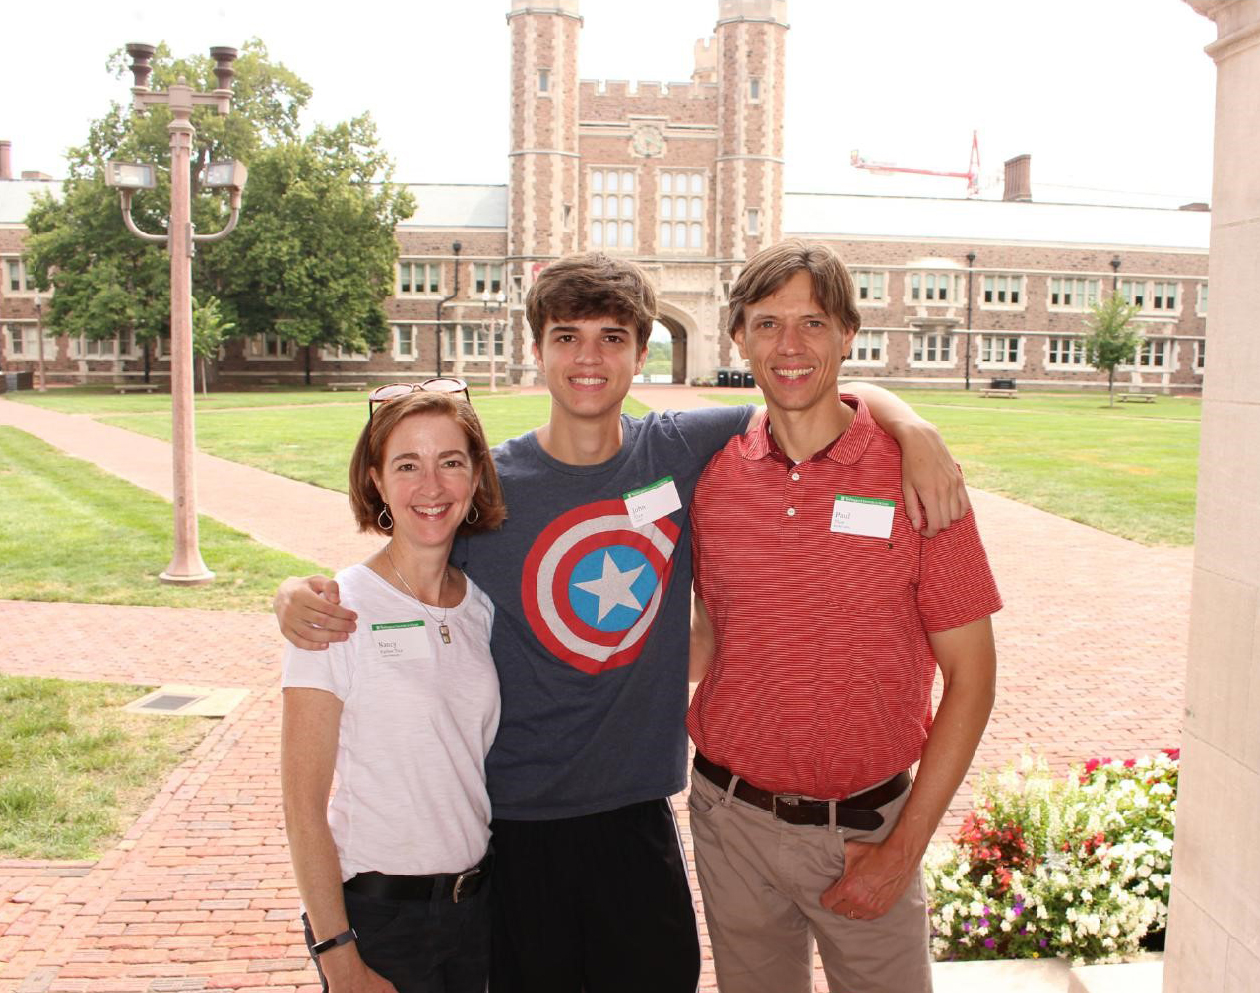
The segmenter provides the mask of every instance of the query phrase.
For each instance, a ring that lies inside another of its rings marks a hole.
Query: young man
[[[930,539],[917,532],[904,505],[899,449],[857,397],[837,395],[834,383],[860,324],[850,276],[827,247],[792,240],[750,258],[731,293],[730,331],[767,398],[768,422],[729,442],[704,471],[692,504],[695,585],[700,604],[694,641],[700,663],[712,656],[689,709],[688,727],[697,748],[690,805],[697,868],[722,993],[803,992],[812,989],[811,935],[818,943],[830,989],[882,993],[923,993],[931,988],[921,856],[968,767],[991,710],[996,661],[989,616],[1001,605],[971,513]],[[934,721],[930,694],[936,667],[944,677],[944,693]]]
[[[495,912],[491,990],[549,993],[695,990],[699,971],[699,947],[686,870],[667,797],[684,788],[691,548],[687,510],[700,473],[712,455],[750,423],[751,407],[728,407],[634,418],[620,412],[632,379],[642,366],[656,309],[655,294],[641,270],[631,262],[593,254],[561,258],[542,272],[526,299],[535,357],[553,399],[547,424],[494,450],[509,514],[504,528],[457,544],[453,558],[496,603],[492,644],[503,700],[499,732],[485,768],[495,816],[492,894]],[[874,390],[929,483],[929,529],[961,513],[964,494],[934,430],[888,394]],[[316,595],[336,591],[319,578],[286,581],[275,603],[284,635],[301,647],[318,647],[352,628],[353,613]]]

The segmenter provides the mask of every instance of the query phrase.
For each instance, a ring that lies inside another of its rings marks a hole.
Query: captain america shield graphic
[[[561,516],[540,534],[526,559],[522,583],[522,600],[527,618],[536,636],[555,657],[592,676],[635,661],[658,613],[667,588],[680,529],[666,517],[636,529],[631,525],[623,500],[610,500],[584,505]]]

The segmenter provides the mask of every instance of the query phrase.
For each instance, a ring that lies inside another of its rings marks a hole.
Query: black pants
[[[348,890],[343,891],[349,924],[356,932],[359,955],[369,967],[393,983],[400,993],[484,993],[489,959],[491,882],[487,881],[474,893],[456,904],[448,896],[444,899],[398,901],[370,897]],[[308,950],[315,941],[305,913],[303,919]],[[329,990],[317,955],[313,956],[325,993]]]
[[[548,821],[494,820],[492,827],[496,859],[491,900],[493,917],[490,990],[496,993],[696,993],[700,967],[698,934],[692,898],[678,832],[668,800],[660,799],[587,816]]]

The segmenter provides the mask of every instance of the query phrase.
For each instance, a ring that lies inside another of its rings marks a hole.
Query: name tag
[[[623,495],[628,515],[634,528],[638,528],[655,521],[681,508],[681,502],[673,478],[668,476],[649,485]]]
[[[886,539],[890,537],[896,505],[895,501],[838,494],[835,499],[830,530],[835,533],[848,534]]]
[[[377,647],[378,656],[381,661],[428,659],[433,657],[433,648],[422,619],[405,622],[371,624],[371,631]]]

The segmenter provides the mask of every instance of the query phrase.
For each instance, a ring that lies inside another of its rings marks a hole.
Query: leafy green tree
[[[1119,365],[1133,363],[1137,350],[1145,340],[1131,324],[1133,317],[1141,310],[1138,305],[1128,303],[1120,293],[1114,292],[1091,307],[1092,311],[1086,322],[1088,332],[1084,342],[1087,362],[1100,371],[1105,371],[1108,376],[1109,405],[1114,406],[1113,386],[1115,370]]]
[[[192,350],[200,365],[204,394],[208,393],[207,363],[209,359],[217,355],[218,351],[229,332],[235,328],[235,324],[225,319],[221,310],[221,303],[217,297],[210,296],[203,305],[194,298],[192,309]]]
[[[310,353],[318,347],[337,346],[363,353],[384,347],[389,333],[383,301],[392,291],[397,253],[394,229],[414,211],[414,198],[404,189],[388,182],[391,162],[378,145],[374,123],[365,115],[332,127],[318,126],[306,139],[262,149],[250,167],[239,228],[229,239],[211,246],[206,263],[221,277],[215,289],[235,313],[240,334],[272,332],[306,348],[308,383]]]
[[[299,117],[311,94],[310,87],[282,65],[269,61],[265,46],[255,38],[244,45],[236,62],[231,114],[223,116],[200,106],[192,112],[196,134],[191,167],[193,222],[200,232],[220,230],[228,218],[227,197],[200,190],[204,167],[212,160],[236,158],[250,166],[239,229],[224,242],[199,245],[193,264],[194,295],[221,300],[220,319],[246,334],[274,332],[302,344],[339,344],[355,349],[383,343],[387,329],[382,303],[391,290],[396,251],[393,228],[415,208],[409,193],[390,183],[391,162],[377,146],[374,127],[367,116],[300,138]],[[28,215],[28,255],[38,286],[55,288],[46,317],[54,332],[102,339],[128,332],[148,352],[150,342],[169,332],[169,258],[163,249],[131,236],[122,222],[117,193],[103,184],[103,164],[110,159],[168,163],[170,110],[157,106],[140,118],[115,102],[105,116],[90,125],[86,142],[68,152],[69,173],[60,198],[41,197]],[[200,90],[214,89],[213,60],[206,56],[175,60],[163,44],[154,56],[151,86],[164,90],[182,76]],[[135,194],[132,213],[141,230],[161,232],[169,204],[169,172],[159,168],[157,188]],[[109,68],[120,78],[128,72],[129,59],[121,50],[110,57]]]

